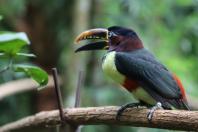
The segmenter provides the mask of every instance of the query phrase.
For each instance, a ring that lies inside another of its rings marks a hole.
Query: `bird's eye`
[[[108,36],[109,38],[117,36],[117,34],[113,32],[109,31],[108,34]]]

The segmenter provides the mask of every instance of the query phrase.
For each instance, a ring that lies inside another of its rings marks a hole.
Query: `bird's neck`
[[[132,51],[144,48],[142,41],[138,38],[134,38],[134,39],[129,40],[126,42],[122,44],[120,44],[116,50],[117,51],[121,52],[126,51],[124,52]]]

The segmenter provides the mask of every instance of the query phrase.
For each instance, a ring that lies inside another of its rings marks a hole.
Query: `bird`
[[[159,108],[168,109],[168,110],[175,109],[190,110],[186,97],[185,90],[180,80],[177,75],[173,73],[169,70],[149,51],[144,47],[143,43],[135,31],[132,29],[120,26],[112,26],[108,28],[100,28],[90,29],[81,33],[76,37],[75,42],[77,44],[84,40],[92,40],[92,41],[76,49],[75,53],[76,52],[96,50],[107,50],[102,59],[102,68],[105,74],[111,78],[119,84],[134,96],[139,102],[134,103],[128,103],[120,107],[115,118],[120,121],[120,118],[125,109],[132,107],[147,106],[145,107],[151,108],[147,116],[148,120],[151,121],[153,116],[154,111]]]

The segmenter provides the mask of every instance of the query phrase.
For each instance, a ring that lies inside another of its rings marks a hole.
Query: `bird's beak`
[[[108,30],[106,29],[101,28],[97,28],[95,29],[91,29],[83,32],[79,35],[76,37],[75,42],[76,43],[78,44],[80,41],[84,40],[88,40],[90,39],[95,40],[99,40],[101,41],[92,42],[80,47],[74,51],[77,52],[81,51],[96,50],[100,50],[105,49],[107,50],[109,48],[108,43]]]

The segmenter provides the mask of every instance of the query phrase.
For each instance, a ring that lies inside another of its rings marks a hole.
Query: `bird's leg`
[[[147,113],[147,118],[149,122],[151,122],[154,112],[158,109],[163,109],[162,106],[163,105],[159,102],[157,102],[155,106],[154,106],[150,109],[148,115]]]
[[[123,105],[119,108],[116,116],[116,120],[120,120],[120,118],[122,114],[124,111],[125,110],[128,108],[138,107],[137,108],[140,106],[147,106],[145,103],[141,102],[137,103],[128,103],[124,105]]]

